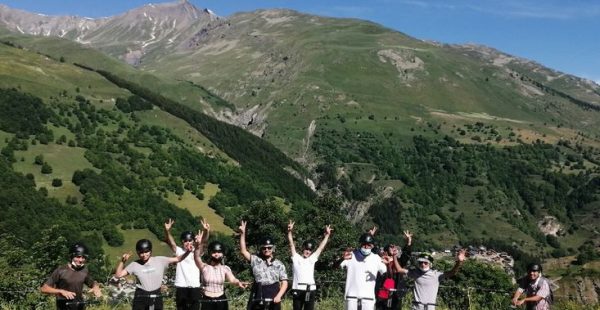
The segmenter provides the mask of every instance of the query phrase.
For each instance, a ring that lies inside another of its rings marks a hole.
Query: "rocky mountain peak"
[[[155,4],[150,3],[138,8],[133,9],[123,14],[122,16],[129,16],[138,18],[142,16],[146,17],[150,16],[154,18],[162,19],[166,18],[189,21],[197,20],[199,18],[204,15],[203,11],[197,8],[187,0],[182,0],[178,1]]]

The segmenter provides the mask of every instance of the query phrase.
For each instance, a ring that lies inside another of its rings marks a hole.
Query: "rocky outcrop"
[[[543,234],[546,235],[550,235],[557,236],[557,235],[561,230],[563,225],[559,222],[557,218],[552,216],[545,216],[543,219],[538,222],[538,227]]]

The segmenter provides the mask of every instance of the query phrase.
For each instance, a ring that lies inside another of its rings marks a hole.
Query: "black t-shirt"
[[[53,271],[53,272],[46,281],[45,284],[58,289],[61,289],[76,293],[78,299],[82,299],[83,286],[84,284],[91,288],[95,282],[90,276],[89,271],[86,267],[78,271],[73,269],[68,265],[62,265]],[[57,298],[62,299],[62,296]]]

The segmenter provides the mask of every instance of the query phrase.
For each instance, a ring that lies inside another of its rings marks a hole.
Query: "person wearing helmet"
[[[78,310],[85,309],[85,303],[71,303],[74,301],[83,301],[83,288],[84,284],[89,287],[91,292],[97,297],[102,296],[98,283],[92,279],[85,264],[88,258],[88,249],[83,243],[75,243],[70,247],[69,252],[70,262],[55,269],[40,288],[41,293],[56,295],[56,308],[59,310]]]
[[[393,244],[389,244],[383,247],[383,252],[381,256],[387,261],[387,271],[385,275],[378,277],[377,285],[377,296],[376,309],[393,309],[397,310],[401,308],[401,300],[408,289],[403,272],[402,274],[399,270],[403,268],[405,269],[410,259],[412,252],[412,234],[408,231],[404,231],[404,237],[406,241],[406,245],[401,249],[397,246]]]
[[[292,287],[293,307],[294,310],[310,310],[314,309],[316,286],[314,278],[314,270],[315,264],[318,260],[319,256],[325,247],[331,234],[332,229],[330,225],[325,226],[324,237],[315,251],[315,241],[304,241],[302,245],[302,255],[299,255],[296,251],[292,233],[295,224],[290,220],[287,228],[288,232],[288,239],[292,256],[293,270],[293,283]]]
[[[183,261],[176,266],[176,275],[174,284],[176,288],[176,304],[177,310],[199,310],[201,294],[200,285],[200,273],[194,261],[194,255],[188,255]],[[186,245],[194,243],[195,237],[194,233],[190,231],[185,231],[181,233],[181,247],[177,246],[176,242],[171,233],[171,230],[174,223],[173,219],[168,219],[164,224],[166,242],[176,256],[182,255],[185,251],[183,249]],[[201,224],[204,230],[204,237],[203,242],[198,245],[202,248],[202,244],[206,244],[211,226],[202,219]]]
[[[376,254],[372,253],[375,243],[372,233],[363,233],[359,239],[359,247],[356,249],[346,249],[341,259],[335,264],[347,270],[345,289],[345,310],[373,310],[375,307],[375,287],[377,275],[386,273],[386,265],[382,258]],[[373,228],[370,232],[374,232]]]
[[[532,263],[527,266],[527,275],[519,280],[518,283],[519,287],[515,292],[512,299],[512,304],[515,306],[520,306],[525,304],[527,310],[548,310],[552,301],[552,294],[549,280],[542,276],[542,266],[537,263]],[[525,292],[525,298],[520,298],[523,294]]]
[[[465,250],[462,249],[457,252],[455,265],[449,272],[443,272],[433,269],[433,257],[428,253],[421,253],[418,255],[417,262],[418,268],[409,270],[402,268],[398,272],[406,273],[408,277],[414,280],[412,310],[435,310],[438,290],[440,282],[452,277],[459,271],[466,258]]]
[[[228,303],[224,290],[224,285],[225,281],[244,289],[247,287],[248,283],[242,282],[234,276],[229,266],[223,264],[224,256],[224,245],[218,241],[212,241],[208,246],[208,262],[204,262],[202,259],[201,243],[203,243],[203,232],[200,230],[196,238],[196,247],[194,253],[194,258],[196,265],[200,271],[202,279],[202,294],[203,296],[201,301],[203,310],[229,310]]]
[[[139,259],[124,267],[124,265],[130,257],[132,253],[124,253],[121,258],[117,266],[114,276],[116,278],[121,278],[129,274],[133,275],[137,278],[132,310],[144,310],[153,307],[152,309],[159,310],[163,309],[163,302],[160,290],[164,274],[169,264],[178,263],[184,260],[193,251],[193,244],[189,243],[184,246],[186,252],[176,257],[152,256],[152,244],[150,240],[146,239],[139,239],[136,244],[136,249]]]
[[[257,255],[253,255],[247,250],[246,243],[246,222],[242,221],[239,227],[240,233],[240,249],[241,253],[246,260],[250,262],[254,279],[252,290],[248,304],[248,309],[264,309],[277,310],[281,309],[281,301],[287,289],[288,285],[287,281],[288,279],[285,266],[280,260],[274,258],[274,241],[269,237],[262,237],[259,243],[259,251]]]

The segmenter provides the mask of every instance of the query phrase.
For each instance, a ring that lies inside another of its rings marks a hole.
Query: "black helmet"
[[[181,237],[180,240],[185,241],[194,240],[195,238],[195,236],[193,232],[189,231],[185,231],[181,233]]]
[[[261,238],[259,242],[259,246],[261,247],[270,246],[274,246],[274,243],[272,238],[268,236]]]
[[[136,252],[139,253],[145,252],[148,251],[152,251],[152,244],[150,240],[146,239],[141,239],[137,241],[136,246]]]
[[[542,272],[542,266],[540,264],[536,263],[531,263],[527,265],[527,272],[535,271],[540,272]]]
[[[69,251],[71,259],[77,256],[82,256],[86,258],[88,258],[89,253],[87,248],[84,244],[80,243],[76,243],[71,246]]]
[[[359,243],[362,244],[373,244],[374,246],[375,242],[374,237],[369,233],[364,233],[366,234],[361,235],[359,239]]]
[[[208,246],[208,252],[211,254],[217,252],[224,252],[224,248],[223,244],[218,241],[212,241]]]
[[[314,251],[315,247],[315,242],[311,240],[307,240],[303,242],[302,247],[303,250],[307,250]]]

